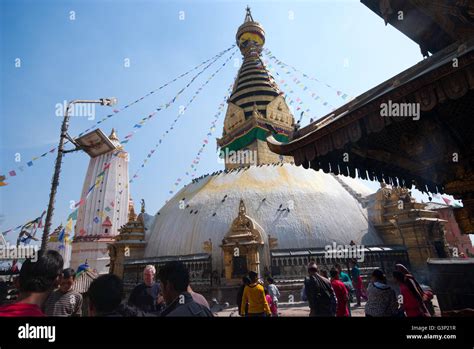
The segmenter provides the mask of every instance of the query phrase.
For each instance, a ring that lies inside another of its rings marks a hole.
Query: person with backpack
[[[315,262],[311,262],[308,266],[308,277],[305,278],[304,285],[305,294],[309,304],[310,310],[309,317],[335,317],[337,302],[333,289],[329,280],[318,274],[318,268]]]

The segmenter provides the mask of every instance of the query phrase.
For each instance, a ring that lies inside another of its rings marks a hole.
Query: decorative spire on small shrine
[[[112,140],[114,140],[119,141],[119,140],[117,136],[116,132],[114,128],[113,127],[110,136],[109,134],[109,139]]]
[[[136,214],[134,210],[134,206],[132,198],[130,198],[129,203],[129,207],[128,220],[129,222],[137,220],[136,219]]]

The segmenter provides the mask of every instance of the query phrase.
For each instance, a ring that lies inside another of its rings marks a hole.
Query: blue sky
[[[0,189],[0,231],[7,230],[39,215],[47,206],[55,155],[49,154],[21,172],[16,168],[56,146],[62,118],[55,115],[57,103],[78,98],[91,99],[113,96],[118,98],[120,108],[234,44],[236,30],[243,21],[247,3],[252,9],[253,17],[264,26],[266,33],[266,46],[278,58],[352,96],[356,96],[418,62],[422,59],[418,46],[357,1],[244,1],[66,1],[2,0],[0,15],[0,55],[1,59],[0,104],[1,125],[0,134],[0,175],[15,169],[18,175],[7,179],[8,185]],[[231,61],[203,89],[163,142],[131,187],[131,195],[137,204],[142,197],[146,200],[148,213],[155,214],[170,195],[169,191],[179,189],[173,184],[177,178],[183,178],[183,184],[190,181],[184,175],[207,133],[214,115],[238,69],[238,62]],[[207,70],[183,93],[172,107],[159,113],[142,127],[125,148],[130,154],[129,172],[131,177],[155,143],[175,118],[181,105],[185,105],[194,93],[225,60],[226,56]],[[53,224],[65,223],[71,199],[78,201],[89,159],[85,153],[76,152],[67,155],[64,159]],[[101,128],[107,135],[113,126],[122,138],[132,130],[135,123],[174,96],[191,78],[191,74],[103,123]],[[201,159],[197,175],[208,173],[223,168],[217,160],[215,138],[222,135],[222,115]],[[98,106],[95,121],[79,115],[71,119],[69,133],[74,137],[111,112],[110,108]],[[301,78],[302,82],[335,107],[345,102],[334,91],[315,82]],[[295,96],[302,98],[304,108],[311,108],[314,119],[324,115],[331,110],[308,98],[308,94],[295,86]],[[16,239],[16,234],[7,234],[8,240]],[[21,67],[14,66],[18,57],[21,61]],[[15,162],[15,155],[20,153],[21,161]],[[376,183],[369,185],[374,189],[378,187]],[[124,64],[128,58],[130,67]]]

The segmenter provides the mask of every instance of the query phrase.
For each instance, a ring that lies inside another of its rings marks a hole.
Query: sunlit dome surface
[[[264,244],[268,247],[268,236],[278,239],[276,248],[281,249],[323,247],[334,242],[341,244],[348,244],[352,241],[366,245],[382,243],[375,231],[368,223],[367,210],[357,198],[357,192],[362,198],[371,192],[357,181],[309,170],[289,164],[253,166],[237,171],[208,176],[186,186],[164,205],[152,221],[148,222],[147,243],[145,257],[184,255],[204,252],[203,243],[211,239],[213,264],[219,266],[222,260],[222,252],[219,246],[228,232],[233,220],[237,217],[240,199],[244,201],[247,213],[252,219],[263,236]]]

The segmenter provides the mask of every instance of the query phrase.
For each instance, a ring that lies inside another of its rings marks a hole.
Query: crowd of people
[[[388,284],[386,276],[381,269],[373,269],[367,289],[364,287],[360,269],[355,261],[350,261],[350,276],[344,272],[338,263],[329,271],[330,279],[325,271],[320,271],[316,263],[311,262],[308,267],[308,275],[305,279],[302,291],[302,299],[309,302],[310,316],[319,317],[346,317],[351,316],[350,300],[353,293],[356,298],[356,306],[361,306],[361,300],[367,301],[364,308],[366,317],[430,317],[434,315],[434,311],[431,301],[434,294],[430,291],[424,290],[407,268],[400,264],[396,264],[393,274],[393,278],[399,286],[400,292],[398,298],[396,291]]]
[[[124,300],[124,286],[122,280],[114,274],[102,275],[93,280],[84,296],[74,290],[75,272],[72,268],[63,269],[63,259],[57,251],[47,251],[34,262],[27,260],[23,263],[19,276],[15,281],[15,285],[18,290],[18,298],[0,306],[0,317],[41,316],[69,317],[74,316],[93,316],[116,317],[130,316],[171,317],[181,316],[192,317],[212,317],[213,313],[205,297],[191,289],[189,271],[183,263],[176,261],[169,262],[160,268],[158,274],[153,265],[147,265],[143,272],[143,282],[135,287],[128,298]],[[373,270],[368,286],[364,287],[360,269],[355,261],[351,261],[350,277],[338,263],[329,272],[320,270],[315,262],[308,264],[308,275],[304,281],[301,298],[308,303],[311,317],[351,317],[351,297],[355,295],[356,305],[361,306],[361,301],[366,301],[364,314],[368,317],[428,317],[434,314],[431,304],[432,293],[423,289],[414,277],[404,265],[397,264],[393,273],[393,278],[399,286],[399,296],[388,283],[384,272],[380,269]],[[255,271],[250,271],[243,279],[237,294],[236,304],[241,317],[279,317],[279,307],[280,291],[271,277],[267,277],[263,282]]]
[[[193,291],[189,283],[190,279],[189,272],[184,264],[176,261],[167,263],[159,270],[158,277],[159,283],[155,281],[156,271],[154,267],[150,265],[145,268],[143,275],[144,282],[136,286],[132,291],[128,299],[124,301],[124,286],[122,280],[114,274],[101,275],[92,281],[86,294],[87,300],[87,315],[92,316],[110,317],[153,316],[172,316],[213,317],[213,315],[205,298],[201,295]],[[18,298],[14,301],[0,306],[0,317],[41,317],[45,316],[66,317],[83,315],[83,296],[73,289],[75,274],[73,269],[69,268],[63,269],[63,259],[58,252],[50,250],[41,255],[35,263],[27,259],[23,264],[15,286],[19,289]]]

